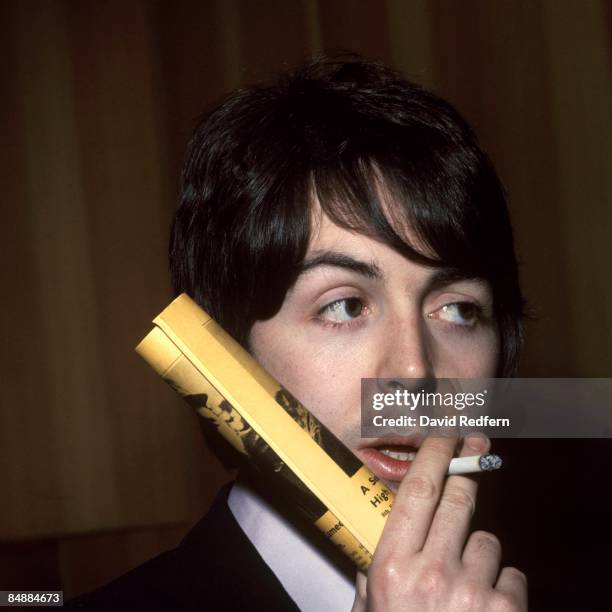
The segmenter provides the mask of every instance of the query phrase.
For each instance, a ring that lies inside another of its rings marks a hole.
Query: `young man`
[[[407,444],[360,437],[360,378],[412,379],[415,390],[438,379],[513,375],[520,347],[522,306],[511,230],[502,187],[490,163],[463,119],[445,102],[381,66],[352,57],[315,60],[273,86],[247,88],[234,93],[202,121],[191,142],[183,177],[183,191],[172,234],[171,271],[176,292],[187,292],[332,431],[372,471],[397,490],[397,498],[367,576],[356,576],[310,533],[304,533],[288,514],[248,479],[240,480],[179,547],[114,583],[88,603],[137,602],[137,594],[146,599],[148,609],[245,609],[370,610],[526,610],[526,579],[516,568],[500,568],[500,544],[493,534],[468,531],[476,494],[476,481],[462,476],[445,477],[451,456],[480,454],[490,446],[486,439],[427,438]]]

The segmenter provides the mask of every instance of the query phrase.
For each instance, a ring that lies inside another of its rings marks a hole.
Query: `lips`
[[[422,442],[422,438],[410,437],[412,438],[382,438],[368,441],[364,439],[364,445],[356,450],[356,453],[365,465],[379,478],[391,484],[401,482],[408,471]]]

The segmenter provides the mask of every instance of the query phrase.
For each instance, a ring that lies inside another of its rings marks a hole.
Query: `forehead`
[[[396,284],[416,290],[425,287],[430,291],[453,285],[469,283],[473,290],[477,287],[488,294],[491,289],[490,283],[482,278],[466,274],[456,268],[445,266],[433,266],[415,262],[395,250],[378,238],[367,236],[363,233],[341,227],[332,221],[321,209],[314,214],[312,231],[308,247],[298,280],[308,277],[318,269],[314,277],[327,276],[326,270],[335,270],[371,279],[389,287]],[[403,230],[409,233],[407,239],[413,244],[420,244],[407,221]]]
[[[360,276],[383,284],[399,282],[404,283],[414,281],[418,278],[428,278],[433,270],[408,259],[380,240],[349,229],[343,228],[333,222],[326,214],[322,213],[318,217],[312,232],[302,269],[302,277],[310,277],[313,272],[316,278],[326,278],[334,270],[333,277],[346,278],[347,274]]]
[[[320,250],[336,250],[344,248],[349,248],[356,252],[365,252],[371,250],[375,244],[392,250],[378,234],[378,229],[372,219],[370,224],[360,219],[355,225],[355,229],[339,225],[324,211],[318,199],[315,195],[312,199],[310,226],[311,228],[306,257]],[[405,207],[395,201],[388,191],[378,185],[376,189],[382,211],[386,220],[402,241],[427,258],[437,259],[437,257],[418,235],[412,225]]]
[[[310,237],[306,257],[310,257],[324,251],[344,251],[348,250],[365,255],[372,250],[371,243],[373,239],[366,236],[366,235],[355,230],[351,230],[341,227],[332,221],[327,214],[318,208],[313,214]]]

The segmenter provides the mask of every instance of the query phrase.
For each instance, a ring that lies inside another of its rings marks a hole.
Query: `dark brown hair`
[[[512,232],[504,191],[492,165],[465,121],[448,103],[379,64],[353,56],[317,58],[270,86],[259,85],[236,91],[200,122],[190,143],[183,174],[182,192],[171,237],[170,264],[174,291],[190,293],[235,339],[247,346],[249,330],[255,321],[269,318],[279,310],[303,260],[310,239],[312,194],[316,194],[324,212],[337,224],[380,239],[411,260],[429,266],[450,268],[466,278],[479,277],[490,281],[501,342],[499,376],[514,375],[522,342],[523,299],[520,291]],[[399,234],[408,220],[422,248],[418,249]],[[380,201],[380,183],[393,200],[391,209]]]

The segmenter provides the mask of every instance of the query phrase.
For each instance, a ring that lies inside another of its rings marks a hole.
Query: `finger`
[[[469,573],[473,580],[483,585],[490,587],[494,584],[499,572],[499,567],[501,559],[501,546],[498,539],[494,535],[484,531],[477,531],[472,533],[465,547],[462,560],[465,569]]]
[[[367,584],[367,579],[365,574],[358,570],[356,578],[356,588],[355,597],[352,609],[352,612],[363,612],[366,610],[367,590],[366,586]]]
[[[495,588],[495,590],[504,595],[519,605],[519,609],[527,610],[528,605],[527,588],[527,579],[524,573],[513,567],[504,567],[501,572]]]
[[[469,530],[470,523],[475,509],[477,486],[476,479],[465,476],[455,475],[447,478],[424,548],[429,553],[439,558],[452,558],[459,559],[462,553]],[[485,453],[490,447],[490,440],[485,435],[472,435],[463,440],[459,456],[470,456]]]
[[[391,551],[401,542],[401,550],[408,555],[421,550],[425,542],[444,482],[445,475],[456,445],[456,437],[442,437],[436,436],[425,439],[400,486],[377,549],[380,558],[380,551]]]

